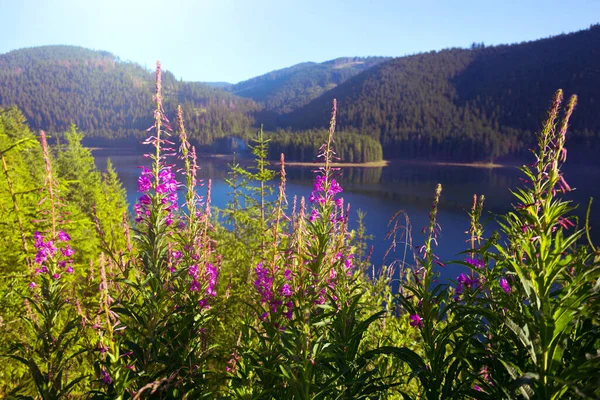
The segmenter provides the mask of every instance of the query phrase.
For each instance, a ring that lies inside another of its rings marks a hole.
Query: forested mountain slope
[[[553,94],[560,87],[568,94],[577,94],[579,99],[570,130],[575,146],[600,149],[600,25],[595,25],[588,30],[520,44],[489,47],[475,45],[470,49],[451,49],[398,58],[380,64],[353,77],[314,100],[301,109],[280,118],[279,124],[297,129],[319,128],[325,126],[329,119],[332,100],[337,97],[340,129],[351,128],[381,141],[386,157],[421,157],[471,161],[523,154],[531,144],[533,133],[540,126]]]
[[[13,51],[0,56],[0,106],[5,107],[16,105],[22,110],[32,129],[45,129],[51,132],[66,131],[72,121],[89,136],[108,138],[133,137],[137,132],[142,132],[152,124],[152,94],[154,90],[154,73],[146,70],[138,64],[123,62],[108,52],[91,50],[70,46],[47,46]],[[199,83],[177,81],[171,73],[162,74],[166,115],[172,117],[178,103],[183,107],[188,129],[193,139],[202,144],[211,144],[214,139],[229,135],[244,135],[251,131],[253,120],[252,113],[259,108],[253,101],[237,97],[218,89]]]
[[[239,96],[250,98],[262,103],[266,111],[271,111],[278,114],[292,111],[305,105],[322,94],[361,72],[388,59],[384,57],[344,57],[321,63],[307,62],[271,72],[230,86],[228,90]]]

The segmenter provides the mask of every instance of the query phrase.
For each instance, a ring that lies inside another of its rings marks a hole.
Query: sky
[[[62,44],[109,51],[124,61],[134,61],[152,70],[157,60],[178,78],[190,81],[221,81],[234,83],[278,69],[307,61],[321,62],[343,56],[400,56],[452,47],[468,47],[474,42],[488,45],[521,42],[584,29],[600,21],[600,0],[422,0],[418,1],[392,0],[87,0],[0,0],[0,54],[26,47]]]

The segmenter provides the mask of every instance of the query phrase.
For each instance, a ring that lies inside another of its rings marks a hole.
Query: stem
[[[43,156],[45,164],[46,184],[49,193],[49,197],[51,206],[51,237],[54,238],[56,237],[56,224],[57,226],[56,208],[54,196],[54,182],[52,172],[52,166],[50,157],[48,144],[47,144],[45,132],[41,129],[40,134],[41,145],[43,152]]]

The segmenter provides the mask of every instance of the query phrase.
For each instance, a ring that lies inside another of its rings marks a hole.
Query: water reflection
[[[365,221],[368,232],[375,237],[369,244],[374,246],[372,261],[376,265],[402,258],[403,254],[393,254],[384,262],[384,255],[389,245],[384,239],[389,229],[388,222],[397,211],[404,210],[408,215],[412,224],[415,244],[423,241],[419,231],[427,225],[433,191],[437,183],[444,185],[439,207],[439,221],[442,231],[436,253],[444,260],[462,258],[458,253],[468,248],[467,239],[468,220],[466,212],[471,206],[473,193],[486,195],[485,214],[490,223],[486,226],[488,234],[499,226],[494,222],[494,216],[509,211],[515,200],[509,191],[522,185],[520,172],[514,167],[491,169],[451,166],[432,166],[401,163],[393,163],[386,167],[342,168],[338,177],[343,187],[345,201],[352,205],[353,216],[359,208],[367,214]],[[100,150],[94,152],[98,168],[105,169],[106,159],[110,157],[127,191],[130,204],[136,202],[137,192],[138,165],[147,165],[149,160],[125,150]],[[568,194],[567,198],[583,203],[575,213],[582,219],[589,197],[600,197],[600,185],[596,184],[600,171],[567,166],[565,174],[568,182],[578,190]],[[231,189],[223,182],[229,171],[228,161],[216,158],[202,158],[200,162],[199,178],[206,180],[213,179],[212,202],[216,207],[226,207]],[[311,191],[314,167],[290,167],[286,168],[288,181],[287,193],[290,203],[294,195],[308,197]],[[600,207],[595,207],[592,213],[592,235],[596,243],[600,242]],[[444,279],[454,278],[461,272],[461,268],[450,266],[440,270]],[[355,217],[351,228],[357,227]],[[204,194],[206,190],[201,188],[199,192]]]

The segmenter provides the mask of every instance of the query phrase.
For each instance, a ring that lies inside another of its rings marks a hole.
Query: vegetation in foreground
[[[153,128],[147,139],[149,164],[141,167],[134,221],[125,216],[124,193],[113,169],[98,173],[74,126],[67,136],[68,142],[50,149],[42,131],[38,143],[15,108],[0,113],[0,150],[3,172],[1,203],[2,233],[0,304],[0,394],[9,399],[89,398],[94,399],[254,398],[345,399],[378,398],[429,399],[529,399],[596,398],[600,396],[600,250],[588,240],[589,226],[571,216],[574,206],[559,197],[571,189],[562,176],[567,128],[576,100],[573,96],[561,114],[562,92],[558,90],[538,140],[534,163],[522,168],[525,184],[514,192],[516,203],[512,212],[500,217],[503,234],[486,235],[480,220],[484,210],[484,197],[475,195],[468,216],[468,244],[459,261],[440,260],[435,254],[438,235],[437,208],[443,186],[434,189],[429,225],[423,230],[425,242],[415,247],[413,255],[372,275],[365,257],[364,229],[349,231],[350,209],[344,202],[334,167],[335,100],[329,130],[318,157],[325,164],[316,173],[310,197],[286,199],[285,163],[282,157],[277,196],[271,201],[268,183],[277,173],[268,167],[268,141],[260,134],[253,149],[257,165],[249,170],[234,164],[228,182],[232,188],[231,204],[220,212],[229,225],[220,224],[210,203],[210,180],[204,199],[197,194],[195,149],[189,144],[180,107],[177,117],[178,150],[174,148],[170,124],[163,112],[161,70],[157,68]],[[436,270],[452,263],[467,266],[471,272],[459,275],[453,285],[436,282]],[[409,225],[399,229],[400,217],[393,222],[410,250],[412,243]],[[183,159],[183,171],[174,169],[173,156]],[[399,290],[391,290],[394,280],[399,280]]]

